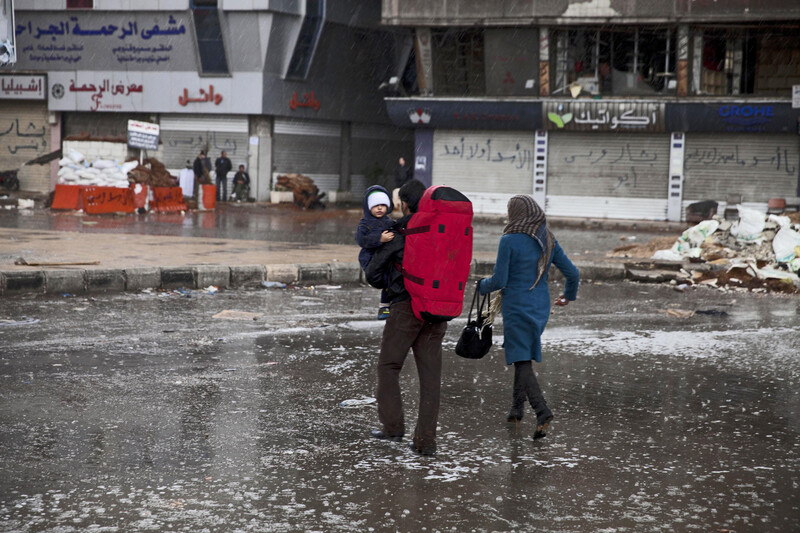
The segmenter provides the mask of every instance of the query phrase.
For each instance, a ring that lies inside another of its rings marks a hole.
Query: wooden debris
[[[303,209],[316,208],[325,208],[321,201],[324,197],[326,193],[321,193],[311,178],[298,174],[288,174],[279,176],[277,178],[276,190],[292,191],[294,196],[294,203]]]

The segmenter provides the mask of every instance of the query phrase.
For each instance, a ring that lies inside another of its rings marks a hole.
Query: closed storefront
[[[390,189],[394,187],[394,172],[399,157],[404,157],[409,164],[413,161],[413,131],[389,126],[354,123],[351,127],[351,190],[356,197],[360,197],[368,186],[375,184],[381,184]]]
[[[127,128],[128,120],[134,120],[144,122],[151,122],[150,115],[145,114],[127,113],[70,112],[62,114],[64,139],[69,140],[101,140],[127,142]]]
[[[320,191],[334,191],[339,190],[341,166],[341,142],[342,128],[340,122],[332,122],[276,118],[274,124],[273,149],[273,176],[295,173],[305,175],[312,179]],[[359,171],[358,167],[354,167],[354,171]]]
[[[162,115],[160,119],[160,132],[164,163],[168,169],[180,169],[193,162],[202,149],[212,161],[219,157],[222,151],[226,151],[235,171],[240,164],[248,165],[249,140],[247,116],[231,116],[209,115],[202,116],[170,115]]]
[[[773,197],[798,197],[798,182],[800,174],[800,139],[793,134],[725,134],[687,133],[684,161],[684,202],[707,200],[726,201],[729,196],[740,196],[744,203],[764,203]]]
[[[48,118],[48,111],[45,99],[46,91],[46,81],[44,76],[32,75],[3,75],[0,87],[0,170],[18,170],[21,191],[46,192],[50,191],[50,164],[22,166],[28,162],[60,148],[51,146],[51,128]]]
[[[484,213],[505,213],[508,199],[515,194],[533,194],[533,175],[534,131],[492,131],[436,130],[433,137],[433,162],[432,179],[433,185],[450,185],[460,190],[472,200],[474,211]]]
[[[547,214],[558,216],[640,219],[666,220],[669,158],[669,134],[636,133],[550,132],[548,142],[547,187]]]
[[[36,192],[48,192],[50,188],[50,164],[23,166],[28,161],[51,152],[50,141],[50,129],[46,104],[42,102],[4,102],[0,106],[0,157],[0,170],[19,170],[18,175],[21,190]]]

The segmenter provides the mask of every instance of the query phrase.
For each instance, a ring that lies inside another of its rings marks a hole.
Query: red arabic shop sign
[[[185,106],[189,103],[212,103],[218,106],[223,99],[223,97],[220,93],[215,93],[213,85],[209,85],[208,92],[204,88],[199,89],[199,96],[190,96],[187,88],[183,88],[183,94],[178,97],[178,102],[181,106]]]
[[[303,99],[299,101],[297,93],[293,93],[292,98],[290,101],[289,106],[291,110],[295,110],[298,108],[311,108],[315,110],[319,110],[320,106],[320,101],[315,99],[314,91],[312,91],[303,94]]]
[[[69,88],[69,92],[86,92],[91,93],[91,99],[93,103],[90,111],[96,111],[101,107],[104,94],[119,95],[127,96],[133,93],[142,93],[144,86],[133,83],[126,85],[122,83],[113,84],[109,79],[105,79],[96,85],[94,83],[88,84],[76,85],[72,79]],[[63,87],[59,84],[53,87],[54,97],[60,93],[59,99],[63,94]]]

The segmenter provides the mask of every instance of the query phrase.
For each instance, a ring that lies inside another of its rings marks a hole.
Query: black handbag
[[[484,304],[488,312],[489,304],[489,293],[481,297],[478,290],[478,284],[476,283],[474,295],[468,316],[467,324],[464,328],[460,336],[455,349],[456,354],[462,357],[470,359],[479,359],[485,356],[490,350],[492,343],[492,324],[487,324],[483,314]],[[471,317],[473,310],[477,306],[477,312],[476,319],[473,321]]]

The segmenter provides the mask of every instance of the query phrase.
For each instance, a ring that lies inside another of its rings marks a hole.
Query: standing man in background
[[[398,160],[398,166],[395,171],[395,187],[392,193],[393,198],[392,198],[396,212],[401,212],[401,202],[399,196],[399,190],[405,183],[412,179],[413,175],[412,169],[406,165],[405,159],[401,156]]]
[[[216,190],[216,200],[220,202],[220,183],[222,186],[222,201],[227,201],[227,175],[232,169],[232,162],[227,156],[226,152],[222,151],[220,157],[216,159],[215,164],[216,180],[215,178]]]

